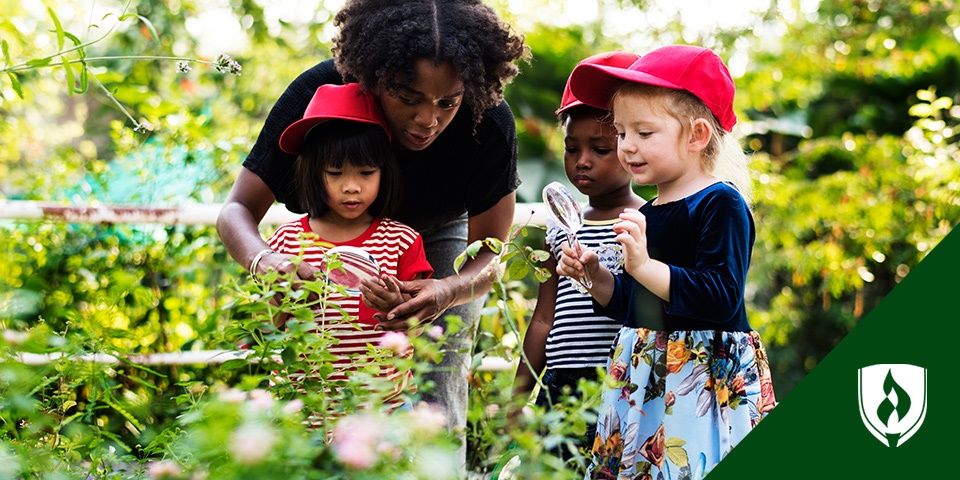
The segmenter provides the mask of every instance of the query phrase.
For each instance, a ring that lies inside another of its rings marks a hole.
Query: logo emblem
[[[880,442],[889,447],[896,447],[904,443],[919,429],[925,418],[927,402],[927,373],[925,368],[907,364],[879,364],[858,369],[858,392],[860,416],[865,426]]]

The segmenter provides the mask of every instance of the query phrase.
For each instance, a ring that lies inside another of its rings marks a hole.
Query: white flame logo
[[[901,445],[917,431],[925,418],[927,402],[926,388],[927,382],[927,372],[924,368],[906,364],[880,364],[858,369],[858,391],[860,415],[865,426],[876,438],[889,447],[896,447]]]

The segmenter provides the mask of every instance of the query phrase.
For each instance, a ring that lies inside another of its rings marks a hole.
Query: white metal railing
[[[159,223],[171,225],[215,225],[222,204],[198,204],[175,207],[156,207],[109,205],[80,206],[46,202],[0,200],[0,219],[38,221],[64,221],[74,223]],[[246,351],[216,350],[144,354],[124,357],[129,362],[141,365],[181,365],[222,363],[229,360],[245,358],[250,354]],[[545,225],[546,215],[543,203],[518,203],[515,209],[514,224]],[[260,224],[267,225],[277,225],[299,218],[300,214],[293,213],[280,204],[273,204]],[[15,358],[22,363],[31,365],[46,364],[64,357],[62,353],[37,354],[21,353]],[[517,362],[495,357],[485,357],[478,369],[485,371],[513,370]],[[106,354],[89,354],[72,357],[76,360],[117,365],[121,361],[118,357]]]
[[[19,201],[0,200],[0,219],[32,220],[41,221],[63,221],[77,223],[155,223],[187,225],[214,225],[222,204],[197,204],[173,207],[158,207],[111,205],[71,205],[49,202]],[[545,211],[542,203],[517,203],[514,215],[514,224],[545,225]],[[281,204],[274,204],[268,211],[261,223],[265,225],[278,225],[299,218],[301,214],[296,214],[288,210]]]
[[[169,365],[219,364],[230,360],[239,359],[246,359],[255,352],[251,350],[206,350],[204,351],[187,351],[124,356],[122,360],[144,366]],[[116,365],[122,363],[121,358],[112,355],[101,353],[87,354],[70,357],[65,354],[57,352],[44,354],[24,353],[18,353],[13,356],[18,362],[28,365],[44,365],[65,358],[73,360]],[[502,371],[515,369],[518,360],[511,361],[497,357],[484,357],[478,370],[485,371]]]

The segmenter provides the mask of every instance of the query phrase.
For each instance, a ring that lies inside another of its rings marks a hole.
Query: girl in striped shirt
[[[535,404],[548,409],[566,395],[581,397],[577,385],[580,378],[597,380],[597,368],[605,368],[613,342],[622,322],[594,313],[590,296],[582,286],[569,278],[554,275],[540,285],[536,307],[524,339],[524,354],[529,364],[521,360],[515,379],[515,391],[521,396],[529,394],[542,372],[542,385]],[[558,113],[564,133],[564,167],[567,178],[589,200],[584,209],[585,224],[576,234],[582,248],[588,248],[597,253],[604,265],[612,271],[622,271],[622,259],[612,226],[620,221],[618,215],[626,208],[638,208],[645,202],[631,190],[631,174],[622,168],[616,155],[617,137],[608,111],[584,104],[571,94],[568,81]],[[555,272],[561,244],[568,240],[559,226],[548,222],[545,247],[553,255],[542,264],[548,271]],[[628,66],[640,57],[632,53],[617,51],[589,57],[581,62],[605,65]],[[591,426],[575,447],[588,452],[593,438],[593,430]],[[557,453],[567,459],[573,457],[569,447],[562,447]]]
[[[429,277],[434,271],[426,259],[420,235],[408,225],[386,218],[399,204],[399,172],[390,145],[390,130],[385,123],[377,100],[355,83],[343,85],[324,85],[318,88],[307,108],[303,118],[286,128],[280,138],[280,148],[289,153],[297,154],[294,182],[307,216],[280,226],[268,241],[270,251],[302,256],[302,261],[321,266],[326,251],[336,246],[358,247],[370,253],[378,262],[381,270],[379,282],[365,281],[360,293],[334,293],[327,297],[325,307],[315,310],[317,327],[337,339],[326,348],[335,358],[333,372],[327,376],[324,394],[328,394],[354,371],[376,361],[369,348],[379,346],[383,331],[377,327],[380,315],[404,301],[397,282]],[[403,392],[409,387],[410,372],[402,372],[389,365],[382,365],[378,375],[396,384],[395,390],[384,399],[384,408],[392,410],[405,403]],[[294,383],[302,382],[309,371],[289,375]],[[333,415],[338,404],[330,402],[324,415]],[[408,348],[401,355],[412,356],[412,349]]]

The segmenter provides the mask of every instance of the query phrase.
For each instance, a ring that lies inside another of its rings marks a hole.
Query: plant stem
[[[144,128],[128,111],[115,97],[99,80],[94,74],[88,72],[88,76],[97,86],[100,91],[110,99],[113,104],[134,124],[134,130],[137,132],[141,132]]]

